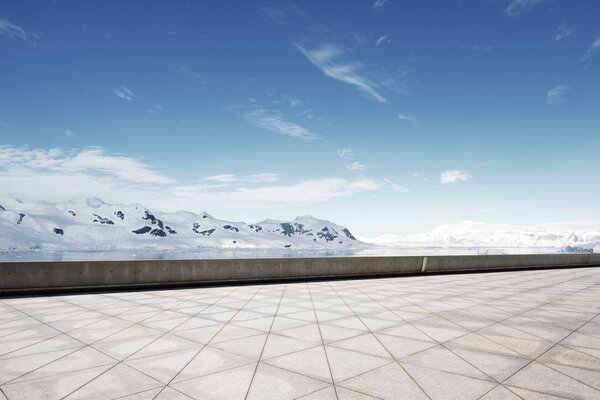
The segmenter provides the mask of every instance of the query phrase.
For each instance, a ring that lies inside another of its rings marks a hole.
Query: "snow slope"
[[[267,220],[252,224],[219,220],[204,212],[200,214],[183,211],[171,213],[150,210],[139,204],[108,204],[97,198],[76,199],[63,203],[33,202],[27,203],[12,199],[0,200],[0,251],[45,249],[50,250],[116,250],[145,248],[152,249],[231,248],[347,249],[365,247],[346,228],[325,220],[320,220],[306,215],[290,221]]]
[[[600,252],[600,231],[586,230],[572,230],[541,226],[533,227],[519,227],[502,224],[492,224],[470,221],[466,221],[461,223],[441,225],[429,232],[402,236],[398,235],[384,235],[372,238],[359,238],[362,240],[374,244],[384,246],[417,246],[456,247],[549,247],[562,249],[568,251],[589,251]]]

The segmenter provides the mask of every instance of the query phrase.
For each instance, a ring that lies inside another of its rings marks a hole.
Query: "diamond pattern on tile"
[[[285,370],[262,363],[260,363],[258,367],[248,394],[247,399],[266,399],[274,396],[283,399],[292,399],[300,397],[331,385],[329,383]]]
[[[209,374],[233,368],[252,363],[252,360],[245,357],[239,356],[231,353],[207,346],[202,349],[179,373],[173,381],[177,382],[190,379]]]
[[[446,348],[440,345],[423,351],[403,359],[403,363],[432,368],[438,370],[466,376],[483,380],[491,380],[490,377],[465,360]]]
[[[389,358],[385,358],[377,357],[362,353],[355,352],[329,346],[327,346],[326,350],[332,375],[336,383],[364,373],[368,371],[389,363],[392,362]]]
[[[450,399],[463,400],[478,399],[497,385],[493,382],[477,379],[461,375],[420,366],[402,363],[402,365],[410,375],[420,386],[432,400],[443,399]]]
[[[587,399],[596,399],[600,398],[600,391],[599,391],[560,372],[536,362],[533,362],[508,379],[504,384],[519,387],[525,389],[553,395],[566,398]]]
[[[263,362],[266,364],[274,366],[328,382],[331,382],[331,376],[326,355],[323,346],[316,346],[316,347],[304,350],[269,359]]]
[[[160,382],[122,364],[119,364],[109,370],[66,397],[66,399],[73,400],[77,399],[108,398],[113,398],[125,396],[154,388],[158,388],[162,386]]]
[[[179,391],[194,399],[229,400],[244,400],[256,368],[256,363],[252,363],[247,365],[222,371],[186,381],[172,383],[170,386]]]
[[[392,363],[380,368],[366,373],[340,383],[339,386],[353,390],[360,393],[372,396],[375,398],[392,400],[397,399],[400,392],[406,399],[423,400],[428,400],[428,398],[419,386],[415,382],[405,371],[405,370],[396,363]],[[354,398],[349,396],[344,395],[344,398]],[[357,395],[355,398],[360,399]]]

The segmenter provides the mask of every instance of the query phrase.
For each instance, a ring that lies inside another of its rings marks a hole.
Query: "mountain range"
[[[424,247],[451,248],[550,248],[568,252],[600,252],[600,231],[567,229],[551,226],[519,227],[508,225],[466,221],[461,223],[441,225],[429,232],[401,236],[391,234],[368,238],[360,236],[356,238],[346,227],[310,216],[301,216],[289,221],[269,219],[255,223],[236,222],[218,219],[205,212],[199,214],[187,211],[163,212],[147,208],[140,204],[109,204],[98,198],[88,198],[56,203],[43,201],[25,202],[14,199],[0,199],[0,251],[60,250],[95,251],[142,249],[165,250],[223,249],[338,250],[348,251],[361,250],[375,246],[406,248]]]
[[[97,198],[71,200],[63,203],[52,203],[43,201],[25,202],[13,199],[0,200],[0,251],[50,250],[113,250],[136,249],[253,248],[294,249],[342,249],[359,248],[367,245],[356,239],[348,229],[329,221],[317,219],[311,216],[302,216],[289,221],[282,221],[269,219],[256,223],[234,222],[217,219],[205,212],[198,214],[186,211],[164,212],[149,209],[139,204],[109,204]]]

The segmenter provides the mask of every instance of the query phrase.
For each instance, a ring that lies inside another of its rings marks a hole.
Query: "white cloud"
[[[283,101],[287,103],[288,103],[289,107],[295,109],[295,108],[299,108],[304,106],[304,102],[298,98],[292,95],[286,94],[281,94],[280,96]]]
[[[337,154],[340,158],[351,157],[355,154],[354,153],[352,150],[348,149],[339,149],[341,150],[337,150]]]
[[[357,161],[356,161],[347,165],[347,168],[354,171],[362,171],[366,169],[367,167],[368,166],[364,163]]]
[[[64,131],[65,135],[65,136],[70,137],[74,136],[76,134],[72,131],[70,130],[66,130]]]
[[[556,86],[547,92],[546,99],[547,104],[552,105],[556,105],[564,102],[566,93],[571,89],[567,86]]]
[[[113,89],[113,94],[114,94],[118,97],[123,99],[129,102],[131,102],[135,96],[131,90],[124,86],[122,86],[118,89]]]
[[[386,4],[388,0],[375,0],[373,4],[373,8],[376,10],[381,10],[385,4]]]
[[[207,193],[195,191],[192,187],[180,187],[174,188],[174,193],[180,196],[203,199],[214,199],[219,198],[223,201],[240,204],[255,203],[280,203],[287,204],[321,202],[353,196],[361,192],[376,192],[386,190],[395,190],[389,182],[370,179],[349,180],[341,178],[320,178],[302,181],[291,185],[275,185],[252,188],[243,187],[232,190]]]
[[[237,180],[235,175],[233,174],[222,174],[220,175],[208,176],[202,179],[205,181],[213,181],[223,183],[229,183],[234,182]]]
[[[106,154],[104,150],[99,148],[93,148],[66,153],[59,149],[41,150],[28,150],[16,148],[9,146],[0,146],[0,168],[7,169],[19,169],[33,171],[42,170],[46,173],[50,172],[95,174],[99,176],[104,175],[130,182],[159,184],[172,183],[172,180],[152,170],[148,166],[133,158],[124,156],[110,155]]]
[[[557,30],[557,31],[554,36],[554,41],[559,41],[565,38],[570,35],[573,31],[573,27],[564,25],[560,25]]]
[[[408,190],[391,181],[363,178],[354,180],[335,177],[325,177],[305,180],[288,184],[272,184],[280,179],[278,175],[270,173],[237,176],[232,174],[220,175],[205,178],[206,183],[184,185],[164,176],[132,157],[109,155],[102,148],[68,152],[60,149],[39,149],[29,150],[0,145],[0,184],[2,196],[31,200],[62,201],[76,197],[82,198],[96,196],[110,202],[138,202],[147,206],[173,211],[180,209],[199,211],[204,209],[217,210],[261,209],[280,206],[329,201],[353,196],[363,193],[376,193],[386,191],[404,191]]]
[[[393,182],[389,179],[384,179],[383,182],[388,185],[389,189],[390,190],[396,192],[408,192],[411,190],[407,188],[397,184]]]
[[[414,118],[407,114],[403,113],[398,113],[397,118],[401,120],[410,121],[414,121]]]
[[[544,1],[545,0],[512,0],[506,8],[506,12],[508,16],[517,17],[527,10],[531,9]]]
[[[413,172],[415,173],[412,173],[412,177],[419,179],[425,182],[429,181],[429,178],[417,172]]]
[[[595,54],[599,49],[600,51],[600,38],[598,38],[593,41],[591,45],[588,49],[585,55],[580,58],[581,61],[585,61]]]
[[[208,82],[204,79],[202,74],[194,70],[190,65],[173,62],[166,63],[173,67],[192,81],[199,84],[207,84]]]
[[[259,173],[257,174],[249,175],[242,177],[242,180],[246,182],[259,183],[267,183],[279,181],[280,179],[279,175],[274,173]]]
[[[163,108],[163,106],[161,104],[157,103],[153,103],[150,108],[146,110],[149,113],[154,114],[162,110]]]
[[[260,173],[256,174],[242,176],[238,176],[233,174],[226,174],[203,177],[203,181],[213,181],[223,183],[235,183],[239,182],[258,183],[269,183],[279,181],[280,179],[279,175],[274,173]]]
[[[389,37],[388,35],[383,35],[379,37],[376,42],[376,47],[378,47],[385,43],[389,43],[390,42]]]
[[[329,77],[349,84],[354,86],[367,95],[374,98],[380,102],[386,102],[386,99],[375,90],[376,85],[364,77],[360,75],[358,71],[363,67],[359,62],[350,62],[339,59],[343,57],[343,52],[337,47],[331,44],[327,44],[315,49],[309,50],[296,44],[297,49],[313,64]]]
[[[473,177],[466,171],[462,170],[448,170],[441,173],[440,178],[440,183],[445,184],[454,183],[462,181],[467,181]]]
[[[39,33],[30,32],[6,19],[0,18],[0,35],[5,36],[11,39],[17,38],[28,42],[35,46],[40,37]]]
[[[280,112],[275,110],[268,110],[261,108],[249,112],[245,115],[247,119],[256,125],[265,129],[284,135],[309,141],[313,140],[318,136],[309,130],[294,123],[286,120]]]

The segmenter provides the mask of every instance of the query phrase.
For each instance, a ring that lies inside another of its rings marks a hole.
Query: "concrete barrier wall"
[[[302,279],[358,277],[473,271],[485,271],[540,268],[565,267],[600,266],[600,254],[550,254],[544,255],[443,256],[383,257],[293,258],[181,260],[92,261],[44,262],[10,262],[0,263],[0,294],[28,293],[39,291],[58,291],[62,290],[152,287],[237,282],[276,281]]]

